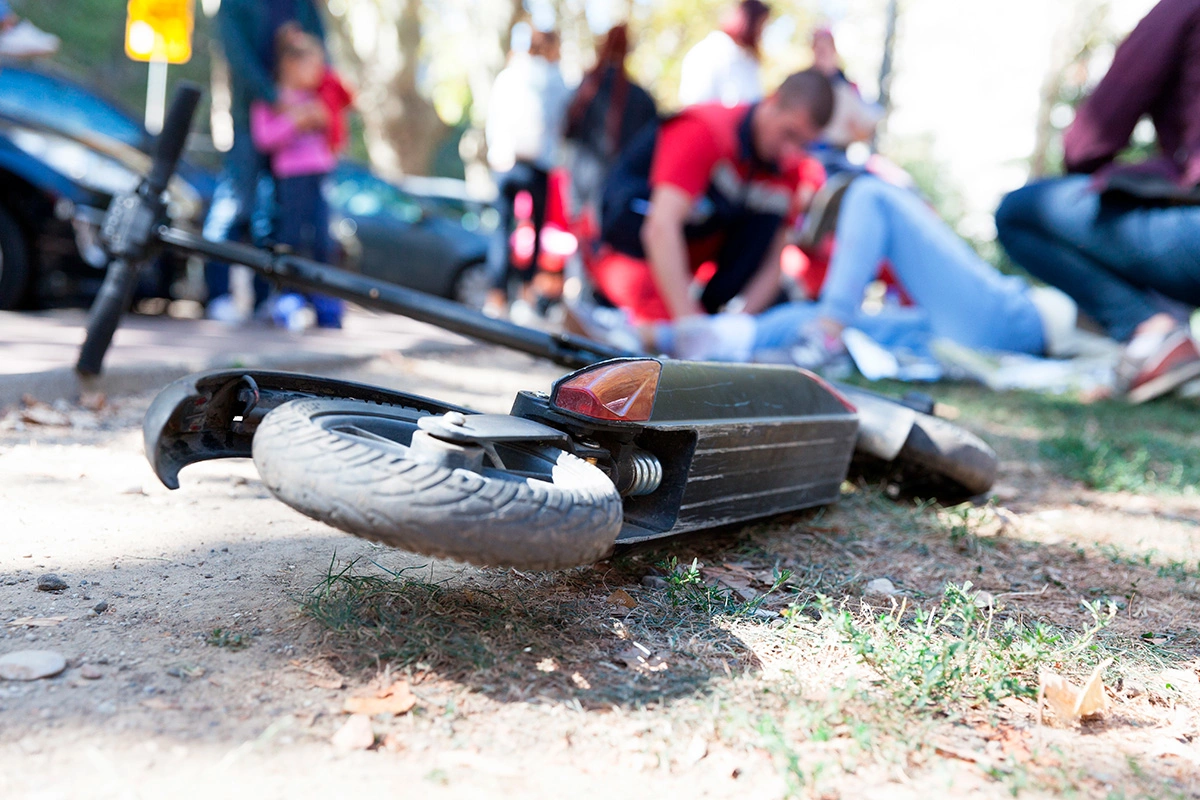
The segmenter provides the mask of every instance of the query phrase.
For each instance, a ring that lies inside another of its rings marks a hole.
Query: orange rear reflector
[[[649,420],[653,407],[662,366],[657,360],[625,360],[604,363],[572,377],[558,385],[551,400],[552,405],[557,408],[600,420],[627,422],[643,422]]]

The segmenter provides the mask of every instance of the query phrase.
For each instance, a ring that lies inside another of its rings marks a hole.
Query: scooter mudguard
[[[387,404],[396,404],[440,414],[450,411],[473,414],[470,410],[415,395],[358,383],[286,372],[254,370],[223,370],[191,375],[174,382],[161,391],[147,411],[143,426],[145,451],[157,476],[169,489],[179,488],[178,474],[183,467],[203,461],[224,458],[250,458],[254,429],[267,412],[291,400],[312,397],[344,398]]]
[[[856,407],[859,417],[859,426],[856,452],[874,457],[886,462],[892,461],[899,455],[909,436],[916,419],[917,411],[902,404],[867,391],[844,385],[836,385],[837,391]]]

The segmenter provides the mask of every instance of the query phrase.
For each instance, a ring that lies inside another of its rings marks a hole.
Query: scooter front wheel
[[[534,443],[496,444],[491,464],[478,469],[445,466],[422,458],[411,445],[418,419],[426,413],[404,407],[345,400],[305,399],[287,403],[267,413],[253,436],[253,459],[266,486],[280,500],[306,515],[363,538],[425,555],[450,558],[481,565],[551,570],[595,562],[610,552],[622,525],[622,501],[615,487],[602,470],[563,450]]]

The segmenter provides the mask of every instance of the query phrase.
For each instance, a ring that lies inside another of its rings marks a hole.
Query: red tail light
[[[568,379],[557,386],[550,403],[557,408],[600,420],[627,422],[643,422],[649,419],[652,411],[662,367],[658,361],[646,359],[606,362]]]

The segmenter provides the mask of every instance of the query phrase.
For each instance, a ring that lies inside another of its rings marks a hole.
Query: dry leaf
[[[70,425],[70,419],[64,414],[44,404],[38,404],[22,409],[20,413],[22,420],[28,423],[46,426],[64,427]]]
[[[369,716],[364,714],[354,714],[346,722],[331,738],[331,742],[337,749],[346,751],[368,749],[374,744],[374,734]]]
[[[704,567],[699,570],[701,575],[708,580],[714,580],[732,590],[744,600],[749,601],[756,599],[759,593],[750,586],[757,579],[744,569],[728,569]]]
[[[638,604],[636,600],[625,591],[621,589],[617,589],[607,598],[606,603],[610,604],[623,606],[629,609],[635,608]]]
[[[1061,675],[1047,670],[1041,671],[1038,700],[1039,720],[1044,722],[1043,713],[1044,704],[1049,706],[1060,721],[1072,724],[1084,718],[1099,715],[1108,708],[1109,703],[1102,679],[1104,670],[1113,663],[1113,659],[1106,659],[1097,666],[1089,679],[1082,688],[1078,688]]]
[[[24,617],[13,620],[7,624],[11,627],[53,627],[59,625],[69,617],[65,616],[55,616],[53,617]]]
[[[353,696],[346,699],[343,708],[343,712],[351,714],[373,716],[377,714],[390,714],[397,716],[404,714],[413,708],[416,703],[416,696],[412,693],[407,681],[397,681],[389,687],[373,696]]]

